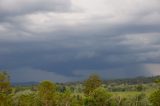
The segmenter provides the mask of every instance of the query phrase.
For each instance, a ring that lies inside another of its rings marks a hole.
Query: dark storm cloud
[[[1,0],[0,15],[0,37],[0,68],[9,70],[13,77],[13,81],[39,81],[47,78],[51,80],[60,81],[69,81],[81,79],[92,73],[97,73],[106,78],[110,78],[133,77],[143,75],[149,75],[153,73],[146,69],[146,63],[147,64],[160,64],[160,20],[156,17],[160,17],[160,9],[157,5],[158,1],[154,0],[145,2],[144,7],[131,8],[128,5],[128,10],[125,10],[126,13],[115,13],[114,9],[110,8],[112,14],[103,15],[107,11],[101,11],[96,12],[94,7],[85,11],[85,10],[91,6],[84,7],[84,11],[77,11],[73,13],[72,10],[74,5],[73,1],[65,0],[52,0],[42,1],[44,0],[24,1],[16,0],[13,2]],[[133,7],[136,7],[135,2],[133,2]],[[7,9],[6,5],[11,6]],[[108,7],[105,6],[103,10],[104,10]],[[76,3],[81,4],[80,1]],[[119,10],[122,9],[114,8]],[[108,0],[109,3],[112,2]],[[102,12],[102,14],[98,14]]]
[[[122,42],[126,40],[122,37],[111,37],[111,38],[103,36],[98,37],[84,37],[79,36],[75,37],[69,37],[64,39],[54,40],[55,39],[45,41],[43,42],[39,41],[35,42],[27,42],[29,41],[23,42],[1,43],[2,47],[1,48],[2,51],[4,51],[4,54],[1,54],[2,60],[0,64],[2,65],[1,67],[5,69],[6,68],[9,70],[15,69],[21,67],[27,67],[25,68],[31,67],[34,69],[39,69],[56,72],[57,73],[61,75],[74,76],[74,71],[78,70],[82,70],[82,72],[86,73],[90,73],[95,71],[93,70],[99,70],[100,75],[101,74],[105,72],[107,73],[116,72],[116,70],[120,70],[119,72],[124,74],[125,72],[125,76],[121,76],[121,74],[119,77],[125,77],[135,76],[138,74],[143,73],[142,66],[141,69],[139,64],[140,64],[144,62],[151,62],[151,59],[155,61],[155,59],[150,56],[150,59],[143,59],[149,57],[145,55],[149,52],[154,50],[157,54],[157,48],[148,47],[141,49],[137,49],[139,45],[132,46],[124,43]],[[8,53],[6,52],[8,49]],[[154,58],[158,58],[157,56]],[[137,50],[135,50],[136,47]],[[132,36],[134,35],[129,35]],[[133,70],[135,69],[136,71]]]

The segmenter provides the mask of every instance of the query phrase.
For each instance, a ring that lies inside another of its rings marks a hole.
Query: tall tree
[[[40,83],[38,89],[38,95],[40,96],[41,102],[42,102],[44,106],[54,106],[55,104],[55,99],[54,98],[56,90],[56,85],[53,83],[49,81],[44,81]]]
[[[102,82],[101,78],[97,75],[95,74],[93,74],[90,76],[89,77],[84,83],[84,92],[86,95],[90,95],[95,89],[101,86]]]
[[[11,87],[10,83],[9,76],[6,72],[0,72],[0,93],[7,93],[7,94],[11,91]]]
[[[10,93],[11,95],[11,90],[12,90],[9,78],[9,75],[5,72],[0,72],[0,106],[9,106],[11,103],[11,96]]]

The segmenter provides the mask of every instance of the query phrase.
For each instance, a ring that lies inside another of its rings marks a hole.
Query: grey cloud
[[[17,76],[18,77],[15,79],[14,78],[10,80],[12,80],[12,82],[29,82],[27,81],[34,82],[32,81],[36,82],[39,82],[43,80],[49,80],[57,82],[68,82],[74,80],[76,80],[76,78],[71,78],[61,75],[58,74],[54,72],[49,72],[42,70],[38,69],[26,68],[22,68],[20,69],[16,69],[13,73],[13,71],[10,72],[11,76],[15,76]],[[19,75],[18,76],[17,75],[18,72]]]
[[[130,47],[130,45],[124,45],[118,42],[118,38],[113,38],[108,40],[102,37],[97,39],[92,39],[85,37],[86,38],[76,37],[69,38],[59,40],[58,41],[54,40],[49,41],[45,42],[23,42],[17,43],[19,42],[13,43],[7,43],[7,46],[5,43],[1,43],[1,45],[5,45],[5,47],[11,52],[7,52],[10,54],[5,54],[1,55],[2,59],[1,65],[5,68],[11,68],[8,70],[10,70],[17,67],[32,67],[36,69],[40,68],[44,70],[51,71],[51,72],[55,70],[56,72],[57,73],[69,76],[74,76],[72,72],[75,70],[98,70],[102,74],[101,70],[108,70],[108,71],[115,67],[120,68],[118,69],[125,70],[121,72],[124,72],[130,69],[128,68],[124,68],[129,66],[132,70],[133,67],[137,67],[137,71],[135,73],[141,72],[142,68],[139,69],[137,66],[140,66],[137,64],[141,64],[145,62],[142,58],[148,58],[147,55],[148,52],[151,51],[152,47],[148,47],[147,52],[145,50],[144,53],[141,49],[133,50]],[[151,62],[151,58],[153,62],[153,60],[155,59],[150,56],[150,58],[147,62]],[[73,46],[67,46],[70,45],[75,45],[75,47]],[[146,55],[139,55],[143,53]],[[128,74],[129,77],[130,70]],[[89,43],[84,43],[84,42],[88,42]],[[81,46],[77,45],[81,44]]]
[[[124,78],[128,78],[137,77],[137,75],[140,76],[150,76],[150,73],[146,71],[141,71],[145,69],[144,68],[142,65],[136,64],[132,64],[134,65],[124,66],[122,65],[118,67],[114,67],[101,70],[93,70],[95,69],[89,70],[76,70],[72,73],[78,77],[82,77],[83,79],[88,77],[89,75],[93,74],[97,74],[101,76],[102,78],[107,79],[111,79]],[[128,76],[128,75],[132,75],[133,76]]]
[[[3,16],[12,16],[20,14],[25,14],[37,12],[49,11],[58,12],[63,12],[67,11],[71,9],[71,1],[69,0],[23,0],[25,1],[17,0],[12,1],[8,0],[1,0],[0,3],[0,14],[1,18]]]
[[[150,3],[152,1],[147,1],[144,7],[141,7],[129,9],[130,13],[117,13],[116,18],[109,15],[101,16],[97,15],[93,15],[84,11],[80,14],[79,12],[63,14],[55,13],[58,12],[65,12],[71,9],[72,2],[67,0],[40,1],[36,1],[31,2],[30,0],[25,5],[22,1],[20,5],[8,1],[13,9],[9,10],[4,6],[9,4],[2,3],[3,6],[0,9],[0,15],[6,15],[5,19],[1,18],[0,23],[0,69],[8,69],[13,76],[13,80],[16,81],[23,79],[23,81],[39,81],[49,77],[49,79],[57,81],[60,79],[69,81],[74,80],[82,79],[91,73],[99,73],[103,78],[132,77],[143,75],[151,75],[151,72],[147,71],[145,64],[159,64],[160,52],[160,29],[160,21],[157,17],[160,10],[156,3],[160,1],[155,0]],[[50,14],[42,12],[38,13],[38,11],[52,11]],[[24,6],[20,12],[17,6]],[[17,77],[18,73],[22,75],[24,78]],[[42,20],[37,21],[37,17]],[[149,6],[154,8],[145,8]],[[23,73],[27,73],[26,77]],[[36,78],[33,74],[37,74]],[[31,77],[31,80],[26,78]],[[10,12],[13,11],[13,14]]]

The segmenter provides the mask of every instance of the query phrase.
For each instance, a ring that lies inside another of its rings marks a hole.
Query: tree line
[[[107,87],[105,86],[104,86],[103,82],[99,76],[95,74],[90,75],[83,83],[82,88],[82,92],[77,92],[73,91],[65,86],[60,86],[51,81],[43,81],[41,82],[37,85],[28,89],[19,90],[18,91],[16,87],[11,86],[10,78],[8,74],[5,72],[0,72],[0,106],[160,106],[160,88],[155,89],[150,95],[146,95],[146,93],[139,93],[132,96],[127,97],[122,95],[116,95],[112,93],[114,92],[109,91]],[[160,80],[158,80],[154,81],[158,84],[160,83]],[[140,87],[136,89],[141,89],[141,85]]]

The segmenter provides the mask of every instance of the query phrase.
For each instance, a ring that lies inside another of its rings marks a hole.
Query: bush
[[[88,106],[110,106],[111,102],[111,94],[108,92],[107,92],[105,88],[100,87],[96,89],[91,93],[91,95],[90,96],[86,98],[85,105]]]
[[[160,89],[157,90],[150,95],[149,99],[153,106],[160,106]]]

